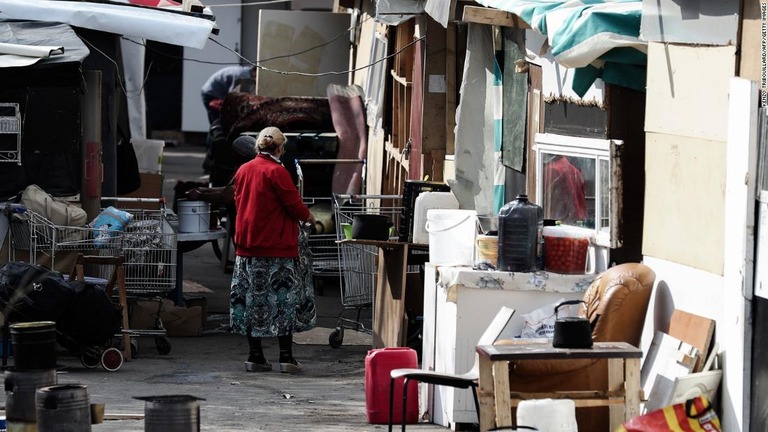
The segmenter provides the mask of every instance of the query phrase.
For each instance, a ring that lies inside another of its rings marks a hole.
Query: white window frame
[[[536,157],[536,203],[543,203],[543,162],[542,153],[546,153],[585,158],[593,158],[595,162],[595,228],[576,227],[592,234],[594,245],[614,248],[621,246],[620,232],[621,212],[622,205],[621,198],[621,189],[617,186],[621,184],[621,168],[619,156],[623,141],[619,140],[585,138],[543,133],[536,133],[535,138],[534,149]],[[602,174],[601,161],[608,161],[609,196],[611,205],[608,216],[608,227],[601,228],[599,220],[605,216],[601,214],[603,196],[600,181]]]

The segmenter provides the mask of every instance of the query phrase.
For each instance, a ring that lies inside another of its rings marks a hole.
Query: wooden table
[[[609,406],[611,430],[614,430],[625,421],[639,415],[640,391],[640,361],[643,351],[625,342],[596,342],[592,349],[577,349],[555,348],[549,342],[534,341],[526,343],[522,341],[511,345],[483,345],[475,347],[479,357],[479,375],[480,431],[513,425],[511,410],[513,400],[510,390],[508,362],[518,360],[533,360],[608,359],[608,392],[558,392],[547,394],[533,394],[515,393],[515,400],[542,398],[564,398],[573,399],[577,406]]]
[[[377,348],[405,346],[407,337],[407,320],[405,306],[407,288],[406,277],[408,265],[423,264],[428,258],[427,254],[414,255],[410,252],[415,250],[428,251],[428,245],[417,244],[394,241],[387,241],[356,239],[339,240],[339,242],[346,243],[375,246],[379,248],[378,256],[376,284],[373,297],[373,347]]]

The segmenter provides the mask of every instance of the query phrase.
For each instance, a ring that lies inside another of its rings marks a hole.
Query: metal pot
[[[555,314],[556,318],[554,330],[553,343],[553,347],[560,348],[591,348],[593,345],[592,334],[592,330],[588,319],[581,317],[566,317],[560,318],[557,316],[560,308],[563,306],[582,303],[585,303],[580,300],[572,300],[562,302],[555,307]]]
[[[352,239],[358,239],[381,240],[388,240],[390,228],[393,224],[389,220],[388,216],[376,214],[358,214],[353,216],[352,229]]]

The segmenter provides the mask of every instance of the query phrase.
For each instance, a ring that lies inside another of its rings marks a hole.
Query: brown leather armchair
[[[644,324],[649,301],[655,280],[655,272],[646,265],[635,263],[627,263],[610,268],[597,277],[586,291],[583,299],[587,305],[582,305],[581,315],[588,318],[592,326],[593,341],[608,342],[624,341],[638,347]],[[519,361],[510,363],[510,387],[512,392],[590,391],[607,390],[608,373],[607,360],[583,359],[585,360],[561,360]],[[580,431],[609,431],[607,406],[594,408],[577,408],[577,420]]]

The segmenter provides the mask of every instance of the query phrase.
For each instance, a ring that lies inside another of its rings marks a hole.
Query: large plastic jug
[[[387,424],[389,413],[389,400],[390,372],[395,369],[406,368],[418,368],[417,352],[411,348],[401,347],[394,347],[369,350],[365,360],[365,387],[366,409],[368,422],[372,424]],[[418,422],[418,381],[409,381],[408,388],[406,414],[406,423],[412,424]],[[393,404],[393,424],[402,423],[402,409],[403,379],[395,380]]]
[[[541,247],[543,220],[543,211],[541,207],[528,201],[527,195],[521,194],[516,199],[502,207],[499,212],[498,253],[498,270],[516,272],[530,272],[538,270],[538,264]]]

